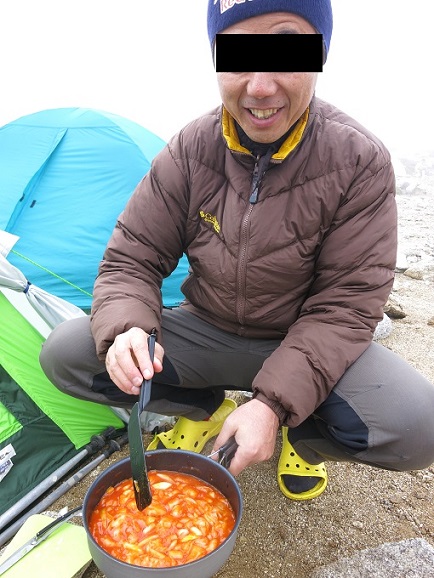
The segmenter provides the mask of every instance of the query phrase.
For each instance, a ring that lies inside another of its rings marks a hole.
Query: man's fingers
[[[117,362],[113,352],[111,353],[109,349],[106,360],[106,367],[110,377],[115,384],[123,391],[128,394],[133,395],[138,395],[140,391],[140,387],[136,386],[131,380],[125,373],[122,368]]]
[[[113,356],[111,360],[111,369],[115,375],[120,377],[124,375],[130,383],[130,386],[140,387],[143,380],[143,373],[141,373],[141,368],[139,359],[146,357],[147,361],[146,367],[149,371],[150,363],[149,356],[145,348],[147,349],[146,334],[138,329],[136,331],[130,330],[123,334],[117,336],[113,344],[112,349]],[[143,335],[137,335],[138,331]],[[138,369],[137,365],[139,364],[140,370]],[[143,340],[145,344],[143,347]]]
[[[255,399],[241,405],[228,416],[214,444],[213,450],[218,450],[231,436],[235,436],[238,447],[230,465],[229,470],[233,475],[237,475],[247,467],[269,459],[273,456],[278,426],[277,415],[268,406]]]
[[[151,379],[155,371],[159,372],[162,371],[162,361],[164,354],[163,348],[158,344],[156,344],[155,351],[154,363],[152,363],[149,355],[148,336],[142,329],[135,327],[122,334],[118,335],[109,349],[106,358],[106,367],[111,379],[121,390],[128,394],[139,395],[141,385],[144,379]]]
[[[135,366],[139,368],[143,379],[152,379],[155,370],[158,372],[162,371],[163,348],[157,343],[155,345],[154,361],[152,362],[149,355],[148,337],[147,334],[138,328],[132,328],[126,333],[130,333],[130,346],[134,356]]]
[[[146,333],[138,328],[132,328],[125,334],[129,336],[129,347],[131,351],[134,366],[139,368],[141,373],[141,378],[148,379],[152,377],[154,372],[152,363],[149,356],[149,348]]]

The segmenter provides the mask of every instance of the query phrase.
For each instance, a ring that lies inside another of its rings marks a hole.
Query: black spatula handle
[[[141,387],[139,399],[139,414],[141,414],[149,402],[150,401],[151,391],[152,378],[148,380],[144,380]],[[149,355],[152,363],[154,360],[155,344],[156,340],[157,332],[156,328],[153,328],[148,338],[148,343]]]

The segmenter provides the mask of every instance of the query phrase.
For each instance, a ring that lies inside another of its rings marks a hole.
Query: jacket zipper
[[[259,173],[259,155],[256,159],[254,168],[249,201],[252,204],[256,204],[258,199],[259,189],[260,174]]]
[[[250,204],[242,222],[240,245],[240,253],[238,269],[238,279],[237,286],[238,284],[237,304],[236,308],[238,321],[242,326],[244,323],[244,315],[246,295],[246,288],[245,288],[247,256],[248,236],[248,232],[250,216],[253,209],[253,204]]]
[[[246,272],[248,237],[248,232],[250,217],[254,205],[257,203],[259,191],[260,178],[259,167],[259,155],[256,159],[253,174],[250,193],[249,204],[248,208],[243,218],[241,229],[240,244],[240,253],[238,269],[238,287],[237,304],[236,309],[238,322],[242,325],[244,324],[244,317],[246,293],[245,282],[246,276]]]

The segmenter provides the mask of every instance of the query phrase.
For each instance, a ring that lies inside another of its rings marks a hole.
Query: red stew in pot
[[[168,471],[150,471],[148,475],[152,494],[152,503],[141,512],[136,506],[132,479],[128,479],[107,490],[92,513],[89,522],[89,529],[96,542],[113,557],[130,564],[152,568],[176,566],[191,562],[212,552],[228,537],[235,525],[235,517],[232,507],[222,493],[209,484],[191,475]]]

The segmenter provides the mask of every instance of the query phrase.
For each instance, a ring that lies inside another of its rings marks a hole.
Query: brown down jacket
[[[118,334],[138,325],[148,332],[161,324],[161,280],[173,271],[184,251],[188,256],[191,271],[182,288],[188,310],[224,330],[250,337],[282,339],[280,346],[264,363],[253,384],[256,397],[273,408],[282,422],[294,428],[317,408],[346,370],[369,345],[393,283],[397,244],[397,222],[394,175],[389,153],[375,136],[338,109],[314,96],[305,117],[307,121],[291,153],[274,155],[262,180],[256,204],[248,202],[256,158],[238,144],[228,113],[222,106],[185,126],[155,158],[150,171],[141,181],[120,216],[101,263],[94,289],[91,326],[101,360]]]

